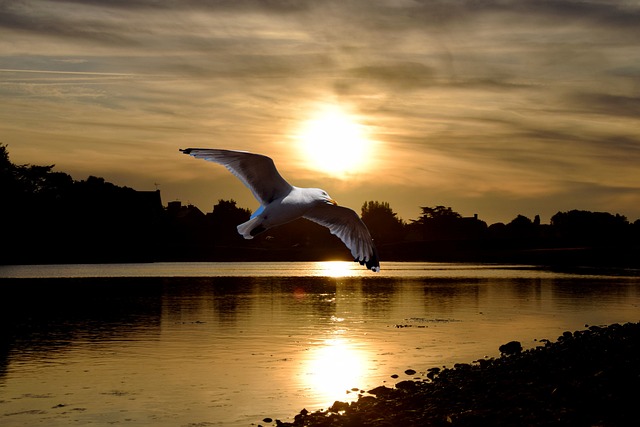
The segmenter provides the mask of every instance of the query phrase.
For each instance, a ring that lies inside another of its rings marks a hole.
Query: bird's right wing
[[[232,173],[242,181],[244,185],[250,189],[257,200],[263,205],[267,204],[280,197],[283,197],[291,191],[292,187],[278,172],[272,159],[266,156],[247,152],[219,149],[188,148],[180,151],[191,156],[220,164],[224,166]]]
[[[375,272],[380,270],[378,255],[369,231],[356,212],[351,209],[331,204],[324,204],[316,206],[305,214],[304,218],[308,219],[328,228],[332,234],[336,235],[350,250],[354,260]]]

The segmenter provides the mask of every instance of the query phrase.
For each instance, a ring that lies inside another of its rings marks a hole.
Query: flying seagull
[[[272,159],[266,156],[248,152],[217,149],[188,148],[179,150],[188,155],[223,165],[249,188],[261,205],[248,221],[237,226],[238,232],[246,239],[250,239],[270,228],[281,225],[302,217],[326,227],[346,245],[356,261],[375,272],[380,270],[377,252],[369,231],[356,212],[348,208],[339,206],[324,190],[313,188],[300,188],[291,185],[279,174]]]

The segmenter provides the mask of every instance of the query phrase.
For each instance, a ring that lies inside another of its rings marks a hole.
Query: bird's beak
[[[329,197],[328,202],[336,206],[339,204],[334,200],[330,198]]]

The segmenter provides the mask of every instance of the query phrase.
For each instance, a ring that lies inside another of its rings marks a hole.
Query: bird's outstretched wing
[[[262,205],[266,205],[274,200],[287,194],[291,191],[292,187],[278,172],[272,159],[266,156],[247,152],[219,149],[186,148],[179,151],[192,156],[220,164],[224,166],[244,183],[243,184],[251,190],[254,196]]]
[[[355,261],[376,272],[380,271],[378,255],[371,236],[366,226],[355,212],[351,209],[330,204],[316,206],[305,214],[304,218],[308,219],[328,228],[332,234],[336,235],[349,249]]]

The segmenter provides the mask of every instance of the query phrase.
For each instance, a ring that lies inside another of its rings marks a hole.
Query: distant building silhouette
[[[168,203],[167,208],[167,213],[170,218],[180,221],[189,222],[195,222],[203,220],[205,218],[205,214],[198,208],[194,205],[190,204],[183,206],[181,201],[173,201]]]

